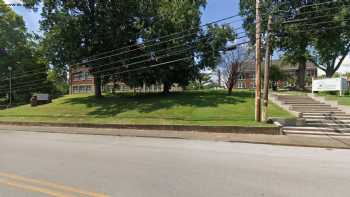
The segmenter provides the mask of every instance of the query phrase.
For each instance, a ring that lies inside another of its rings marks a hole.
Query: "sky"
[[[239,14],[239,0],[208,0],[208,3],[205,9],[203,10],[202,23],[203,24],[209,23],[220,19]],[[12,8],[18,15],[23,16],[27,28],[29,32],[33,32],[36,33],[41,34],[39,28],[40,27],[39,23],[40,17],[41,19],[40,13],[41,7],[39,6],[37,12],[30,10],[24,8],[24,7],[17,6]],[[241,23],[242,19],[240,17],[236,17],[222,22],[223,23],[230,23],[230,25],[236,28],[241,27]],[[342,66],[339,70],[340,73],[350,72],[350,54],[345,60]],[[3,0],[7,3],[21,3],[20,0]],[[278,55],[275,55],[274,58],[278,58]],[[318,73],[322,73],[321,71]]]

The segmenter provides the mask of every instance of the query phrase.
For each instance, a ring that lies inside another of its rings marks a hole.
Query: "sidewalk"
[[[59,127],[28,126],[20,126],[0,125],[0,132],[13,132],[17,131],[26,132],[42,132],[53,133],[76,134],[101,135],[121,136],[136,137],[168,138],[180,139],[197,140],[222,141],[231,142],[251,143],[294,146],[315,147],[328,148],[335,148],[350,149],[350,137],[317,136],[293,135],[288,136],[284,135],[274,135],[252,134],[215,133],[207,132],[184,131],[154,130],[119,129],[107,129],[85,128]]]

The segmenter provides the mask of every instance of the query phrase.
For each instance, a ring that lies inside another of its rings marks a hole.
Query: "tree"
[[[263,34],[266,34],[267,28],[267,19],[270,14],[274,15],[274,22],[273,27],[275,34],[273,48],[282,50],[285,54],[287,60],[291,63],[299,65],[298,72],[298,80],[297,84],[300,89],[304,89],[305,85],[305,80],[306,58],[309,57],[307,47],[308,47],[309,39],[304,33],[300,33],[294,30],[289,29],[282,25],[283,22],[290,19],[296,18],[298,14],[295,9],[308,3],[310,1],[304,0],[300,1],[300,0],[283,1],[277,0],[268,0],[263,3],[261,7],[262,19],[262,30]],[[240,14],[244,17],[244,21],[243,25],[247,32],[250,39],[253,44],[255,44],[255,1],[240,1]],[[289,10],[289,12],[279,12],[282,10]]]
[[[149,25],[147,31],[140,36],[145,44],[156,37],[161,37],[165,35],[177,35],[164,40],[160,39],[156,45],[151,47],[145,47],[144,51],[139,52],[142,54],[148,54],[151,58],[153,54],[156,61],[151,60],[147,63],[134,65],[133,68],[144,67],[145,65],[150,66],[175,61],[175,62],[161,66],[129,73],[122,74],[120,77],[124,82],[131,86],[139,86],[144,83],[148,84],[161,83],[164,85],[163,93],[169,93],[172,84],[176,83],[183,87],[187,86],[190,81],[200,80],[202,76],[201,71],[208,68],[213,69],[219,60],[220,54],[219,50],[223,50],[227,42],[235,38],[234,31],[228,26],[210,25],[204,30],[200,28],[200,23],[201,9],[206,3],[206,1],[192,1],[180,0],[176,1],[160,0],[153,4],[154,8],[154,12],[152,15],[152,21]],[[165,42],[170,39],[172,42]],[[180,59],[185,59],[181,61],[176,61]],[[133,64],[133,61],[127,63]],[[174,50],[169,50],[175,48]]]
[[[185,0],[170,1],[166,0],[147,0],[131,1],[127,0],[103,1],[92,0],[86,1],[75,0],[67,1],[51,0],[53,1],[43,1],[43,19],[41,26],[45,33],[43,42],[46,49],[46,56],[50,63],[56,67],[65,68],[78,62],[84,57],[91,57],[85,59],[84,64],[91,67],[91,71],[95,77],[96,96],[101,96],[101,90],[102,78],[113,75],[133,88],[145,84],[163,83],[164,87],[164,92],[167,93],[173,83],[177,83],[181,86],[186,86],[190,80],[195,79],[204,67],[214,67],[218,57],[218,52],[226,43],[235,37],[231,28],[211,25],[206,32],[199,29],[200,23],[201,9],[206,5],[206,0],[191,1]],[[109,53],[104,52],[120,48],[122,46],[129,46]],[[141,70],[157,64],[165,65]],[[196,56],[199,62],[195,62],[191,56]],[[175,46],[180,46],[175,50],[171,50]],[[127,72],[136,68],[136,72]],[[162,39],[165,35],[170,35],[169,37]],[[103,57],[107,55],[113,55],[107,58]],[[169,61],[173,64],[164,64]],[[40,0],[34,1],[39,4]],[[184,61],[175,61],[179,59]]]
[[[277,82],[281,80],[284,80],[286,77],[284,72],[283,74],[283,72],[280,68],[280,67],[276,65],[272,65],[270,69],[270,75],[269,73],[270,78],[269,76],[272,86],[272,88],[275,92],[277,89]]]
[[[215,86],[211,78],[211,75],[208,73],[201,72],[199,77],[196,80],[190,81],[189,86],[192,89],[199,90],[207,88],[211,88]]]
[[[14,12],[7,6],[5,5],[3,0],[0,0],[0,52],[0,92],[0,96],[4,96],[9,93],[9,83],[10,73],[8,69],[11,66],[12,80],[12,95],[9,96],[18,101],[27,101],[32,92],[42,89],[45,81],[47,68],[37,49],[37,43],[36,36],[27,33],[23,19]]]
[[[333,5],[339,7],[339,9],[333,10],[324,11],[323,10],[321,24],[319,19],[315,19],[309,20],[308,24],[313,24],[311,27],[317,29],[311,40],[312,44],[311,56],[310,59],[318,68],[322,70],[326,73],[326,77],[332,77],[340,67],[346,57],[350,51],[350,30],[348,26],[350,18],[350,11],[349,4],[343,3],[337,3]],[[326,10],[330,5],[324,5],[317,8]],[[311,9],[308,11],[312,11],[316,9]],[[314,17],[309,15],[308,17]],[[303,29],[307,31],[307,28]]]
[[[125,0],[107,1],[99,1],[95,0],[83,1],[77,0],[65,1],[53,0],[51,1],[43,1],[43,11],[42,15],[41,28],[44,32],[43,46],[45,49],[45,56],[49,62],[51,64],[58,69],[67,70],[68,65],[77,65],[85,57],[90,57],[97,54],[136,42],[139,34],[141,32],[137,25],[139,25],[143,14],[141,9],[143,5],[148,0],[132,1]],[[114,65],[99,67],[98,66],[107,62],[107,60],[114,61],[118,58],[102,59],[98,61],[90,61],[101,56],[95,56],[94,58],[90,58],[85,65],[90,67],[95,79],[95,93],[97,97],[101,96],[101,87],[103,73],[98,71],[113,67]],[[36,5],[40,3],[40,0],[35,0]],[[31,4],[34,0],[27,0]]]
[[[236,84],[239,74],[241,74],[242,68],[244,64],[245,63],[251,60],[249,56],[249,52],[246,47],[247,46],[240,46],[235,49],[235,50],[227,52],[222,56],[221,65],[224,80],[229,94],[232,94],[233,89]]]
[[[262,8],[263,18],[268,16],[271,11],[278,10],[277,17],[275,21],[275,28],[277,36],[275,42],[275,47],[284,51],[290,63],[299,65],[298,74],[298,85],[299,89],[304,89],[305,83],[305,69],[307,61],[312,61],[317,67],[326,72],[329,77],[333,75],[340,66],[345,57],[349,52],[350,48],[349,41],[349,28],[345,28],[349,20],[349,4],[344,1],[336,1],[332,2],[328,1],[305,0],[301,1],[285,1],[272,0],[268,1],[264,1]],[[254,23],[255,11],[255,2],[251,1],[241,1],[241,13],[245,18],[244,25],[252,39],[255,31]],[[263,29],[266,30],[266,25],[263,23]],[[283,21],[293,21],[286,24]],[[280,12],[282,10],[286,11]]]
[[[67,82],[67,79],[62,77],[62,75],[57,71],[53,69],[51,70],[49,70],[47,78],[47,80],[51,88],[50,89],[50,94],[53,98],[61,96],[68,93],[69,89],[69,86]]]

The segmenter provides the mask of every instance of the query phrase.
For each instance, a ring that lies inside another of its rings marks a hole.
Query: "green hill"
[[[49,122],[89,123],[145,124],[174,124],[197,125],[237,125],[260,126],[267,126],[269,125],[254,122],[254,94],[250,91],[235,91],[230,97],[226,92],[220,91],[200,91],[196,92],[190,92],[174,93],[169,95],[155,94],[131,95],[132,94],[107,95],[103,98],[97,99],[91,95],[71,95],[56,99],[50,104],[34,107],[27,105],[0,111],[0,121],[17,121],[34,122],[38,121]],[[271,103],[269,114],[275,117],[292,117],[289,113],[272,104]]]

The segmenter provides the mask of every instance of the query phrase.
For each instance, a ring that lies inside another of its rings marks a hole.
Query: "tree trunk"
[[[327,68],[325,74],[326,72],[326,77],[328,78],[332,78],[335,72],[336,71],[332,68],[329,67]]]
[[[101,77],[102,76],[98,75],[96,76],[95,77],[94,83],[95,85],[95,97],[99,98],[102,97],[101,84],[102,82]]]
[[[272,81],[272,89],[273,91],[277,91],[278,89],[277,82],[276,81]]]
[[[113,75],[113,84],[112,93],[115,94],[116,92],[116,83],[117,79],[116,81],[116,77],[117,76]]]
[[[229,86],[228,89],[228,94],[231,95],[233,90],[233,86]]]
[[[170,83],[164,83],[163,86],[163,93],[165,94],[169,94],[170,93],[171,85]]]
[[[297,73],[297,89],[300,90],[304,90],[305,88],[305,78],[306,66],[306,62],[307,61],[303,60],[299,62],[299,67]]]

